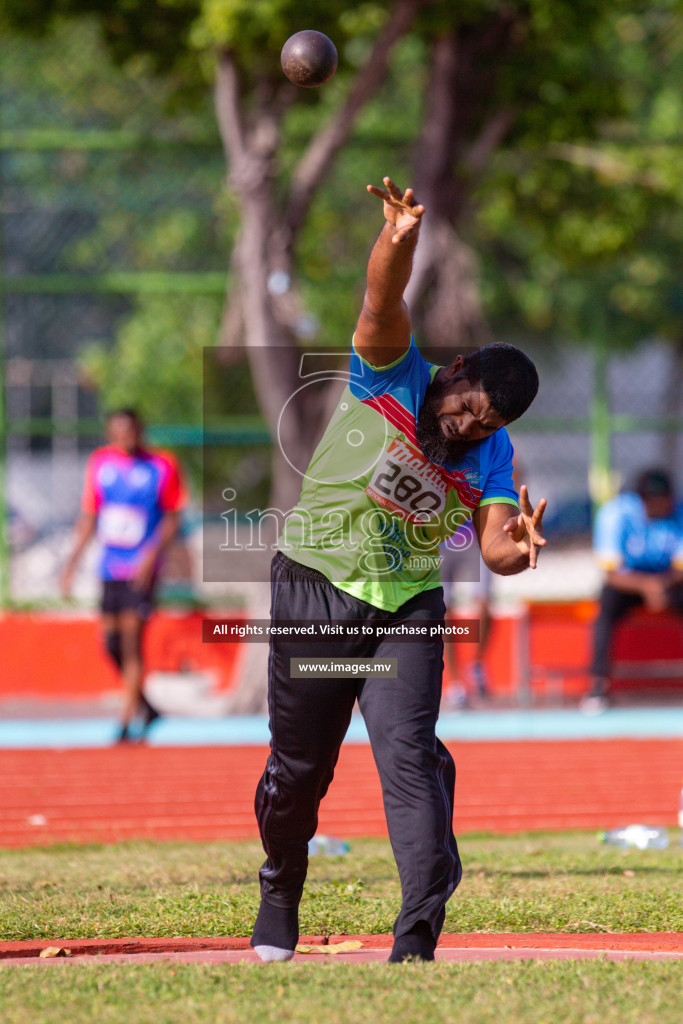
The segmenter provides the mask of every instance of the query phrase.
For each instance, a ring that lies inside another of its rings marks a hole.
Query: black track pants
[[[402,885],[402,908],[394,926],[394,935],[404,934],[419,920],[428,921],[436,939],[443,925],[446,903],[461,878],[461,867],[452,827],[455,769],[451,755],[435,735],[441,692],[443,643],[440,638],[407,642],[359,637],[335,643],[302,638],[271,641],[269,665],[269,698],[271,753],[256,792],[255,807],[266,858],[260,872],[262,896],[270,903],[294,907],[300,900],[308,864],[308,842],[316,833],[319,805],[329,786],[356,698],[365,721],[380,777],[389,833]],[[345,622],[350,619],[379,622],[399,618],[404,621],[442,621],[445,613],[442,588],[425,591],[404,604],[397,613],[387,613],[342,592],[319,574],[279,554],[273,559],[271,616],[274,624],[284,620]],[[289,658],[331,657],[398,658],[397,678],[341,679],[291,679]]]

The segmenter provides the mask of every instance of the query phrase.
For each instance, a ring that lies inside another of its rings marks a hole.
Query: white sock
[[[291,960],[294,956],[295,950],[291,950],[269,945],[255,945],[253,948],[262,961],[267,962],[283,962]]]

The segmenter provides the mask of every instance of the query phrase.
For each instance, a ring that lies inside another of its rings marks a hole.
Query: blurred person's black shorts
[[[154,586],[141,591],[131,580],[104,580],[100,607],[103,614],[115,614],[129,610],[136,611],[142,620],[147,620],[154,610]]]

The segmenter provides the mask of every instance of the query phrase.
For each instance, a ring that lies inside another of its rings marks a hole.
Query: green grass
[[[199,966],[178,964],[77,966],[63,962],[55,966],[0,968],[0,1001],[3,1024],[122,1024],[295,1024],[377,1024],[381,1022],[491,1024],[680,1024],[683,969],[679,963],[537,962],[525,961],[513,964],[505,963],[399,965],[315,963],[278,965]]]
[[[3,1024],[196,1024],[343,1024],[381,1024],[385,1022],[487,1024],[682,1024],[683,963],[537,962],[402,965],[337,963],[322,959],[301,964],[267,965],[58,963],[0,967],[0,1018]],[[97,936],[172,935],[248,935],[258,904],[257,870],[263,856],[257,844],[128,843],[117,845],[0,851],[0,938],[63,940]],[[664,851],[621,851],[603,846],[589,833],[467,836],[460,842],[466,877],[449,905],[445,928],[450,931],[683,931],[683,847],[675,845]],[[399,906],[399,885],[387,841],[354,841],[347,857],[313,857],[300,917],[303,934],[389,932]]]
[[[0,852],[0,938],[16,940],[157,935],[162,936],[249,935],[258,904],[257,872],[263,856],[258,843],[140,843],[105,846],[68,846]],[[683,847],[674,844],[664,851],[622,851],[600,845],[593,833],[550,833],[511,836],[466,836],[460,843],[465,872],[463,882],[448,906],[445,930],[462,932],[519,931],[683,931]],[[313,857],[300,915],[301,934],[389,932],[400,905],[400,888],[388,842],[380,840],[354,840],[350,854],[338,858]]]

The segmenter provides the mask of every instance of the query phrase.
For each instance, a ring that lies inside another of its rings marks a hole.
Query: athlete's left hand
[[[382,189],[367,184],[367,191],[383,200],[385,220],[395,229],[392,242],[397,244],[414,235],[419,229],[424,211],[424,206],[416,202],[412,188],[407,188],[403,193],[389,177],[384,177],[383,181],[386,188]]]
[[[546,546],[547,542],[542,533],[542,519],[547,503],[546,499],[541,499],[535,510],[531,504],[526,485],[522,485],[520,489],[520,513],[506,521],[503,527],[503,531],[508,534],[521,553],[529,557],[529,568],[536,568],[539,548]]]

